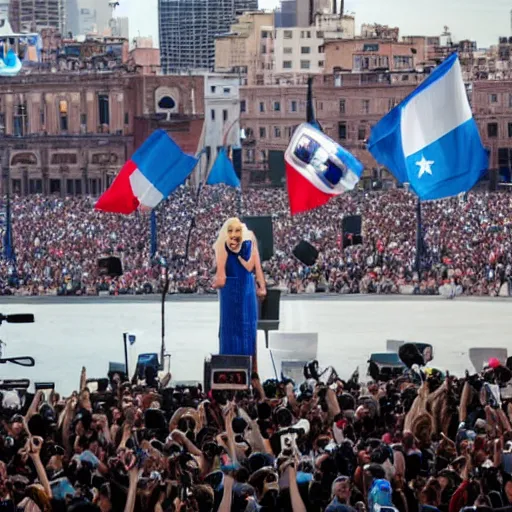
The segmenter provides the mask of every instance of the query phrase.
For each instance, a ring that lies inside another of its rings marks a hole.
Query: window
[[[129,125],[129,113],[127,112],[125,112],[124,117],[124,123],[125,125]]]
[[[494,122],[492,123],[488,123],[487,128],[487,134],[489,138],[496,138],[498,135],[498,124]]]
[[[266,128],[264,127],[260,127],[259,130],[259,134],[260,138],[265,138],[266,136]]]
[[[301,59],[300,64],[301,69],[310,69],[310,61],[308,60],[302,60]]]
[[[290,105],[290,111],[293,112],[297,112],[297,101],[295,100],[291,100]]]
[[[215,93],[216,91],[216,86],[212,86],[210,87],[211,93]]]
[[[266,45],[262,44],[261,47],[261,54],[266,54],[267,52],[267,50]]]
[[[280,112],[281,108],[280,103],[279,101],[274,101],[273,110],[276,112]]]
[[[226,122],[228,119],[228,110],[224,109],[222,113],[223,115],[223,122]]]
[[[215,110],[213,109],[211,109],[211,120],[214,121],[215,119]]]
[[[5,115],[4,113],[0,113],[0,134],[3,135],[5,134]]]
[[[265,30],[264,29],[261,33],[261,38],[264,39],[268,38],[269,36],[269,32]]]
[[[283,33],[283,38],[286,39],[292,39],[293,35],[293,32],[290,30],[284,30]]]
[[[42,180],[40,179],[29,179],[29,194],[40,194],[43,192],[42,187]]]
[[[240,112],[242,113],[246,112],[246,100],[241,100],[240,103]]]
[[[283,61],[283,69],[291,69],[292,67],[292,61]]]
[[[366,130],[365,126],[359,126],[358,131],[358,140],[362,141],[365,140],[366,136]]]
[[[283,53],[286,54],[292,54],[293,50],[291,47],[284,47],[283,49]]]
[[[370,100],[366,99],[363,99],[362,102],[362,113],[365,114],[369,114],[370,110]]]
[[[309,47],[301,47],[301,54],[310,54],[311,52],[311,48]]]
[[[398,101],[394,98],[390,98],[388,101],[388,110],[392,110],[397,104],[398,106]]]
[[[274,137],[277,138],[281,138],[281,128],[277,126],[274,126]]]
[[[319,40],[320,39],[324,38],[324,32],[322,31],[318,31],[316,32],[316,36]]]
[[[512,123],[509,122],[508,125],[508,137],[511,138],[512,138]]]
[[[346,100],[344,99],[340,99],[339,102],[339,109],[340,113],[345,114],[346,110]]]
[[[395,69],[412,69],[413,65],[413,57],[411,56],[395,56],[397,55],[393,56],[394,66]]]
[[[323,68],[325,63],[324,63],[323,59],[322,61],[318,61],[318,67]]]
[[[334,86],[337,87],[341,87],[343,83],[342,76],[341,74],[337,73],[338,74],[334,74]]]
[[[366,52],[378,52],[379,50],[379,44],[364,44],[363,47],[363,51]]]
[[[99,125],[109,125],[109,98],[108,94],[98,94],[99,120]]]
[[[345,122],[342,122],[338,123],[338,138],[341,140],[346,140],[347,136],[347,127]]]
[[[490,103],[493,104],[497,103],[498,101],[498,95],[496,94],[490,94],[489,97]]]
[[[510,94],[509,97],[509,108],[512,108],[512,94]]]
[[[265,112],[265,104],[264,102],[260,102],[259,105],[259,112]]]
[[[68,130],[68,104],[66,100],[62,100],[60,101],[59,102],[59,121],[60,131],[63,132],[67,132]]]
[[[310,39],[311,37],[311,32],[309,31],[301,31],[301,38],[302,38],[305,39],[303,38]]]
[[[224,89],[223,87],[223,93],[225,94],[229,94],[231,90],[229,87],[225,87]]]
[[[45,111],[45,107],[43,106],[41,106],[40,111],[40,123],[41,127],[44,127],[45,123],[45,117],[46,119]]]
[[[13,134],[16,136],[23,136],[27,134],[28,128],[28,120],[27,107],[26,102],[20,102],[14,107],[13,122]]]
[[[246,152],[246,162],[249,163],[254,163],[255,159],[254,154],[254,149],[248,149]]]

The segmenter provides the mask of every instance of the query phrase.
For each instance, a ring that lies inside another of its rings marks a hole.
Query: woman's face
[[[505,492],[507,499],[509,503],[512,503],[512,481],[508,481],[505,486]]]
[[[231,251],[236,252],[240,249],[242,241],[242,225],[238,222],[233,222],[228,225],[227,233],[228,231],[228,238],[227,242],[228,246]]]
[[[349,479],[345,481],[341,481],[334,484],[334,496],[342,503],[350,503],[351,488]]]

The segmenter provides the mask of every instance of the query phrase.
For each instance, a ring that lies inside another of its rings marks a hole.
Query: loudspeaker
[[[317,249],[308,242],[303,240],[293,249],[293,255],[302,263],[307,266],[311,266],[315,264],[317,260],[319,254]]]
[[[111,257],[100,258],[98,261],[98,271],[100,276],[118,277],[123,275],[122,264],[120,259],[116,257],[110,256]]]
[[[242,177],[242,149],[238,147],[237,148],[233,148],[232,153],[232,160],[234,169],[237,176],[241,181]]]
[[[258,246],[261,262],[270,260],[274,253],[273,242],[273,233],[272,218],[269,216],[253,216],[249,217],[244,217],[242,220],[255,235],[258,242]]]
[[[279,187],[283,187],[285,182],[285,168],[284,151],[278,150],[268,150],[268,160],[269,172],[271,180],[273,186]]]
[[[276,289],[267,290],[267,294],[263,302],[260,303],[258,324],[256,329],[264,331],[267,349],[269,345],[269,340],[268,335],[269,331],[275,331],[279,329],[280,317],[280,299],[281,291]]]
[[[356,245],[360,245],[364,242],[361,234],[362,226],[362,219],[361,215],[351,215],[343,218],[342,221],[342,233],[343,237],[342,242],[342,247],[344,248],[348,246]]]
[[[252,364],[251,356],[221,355],[212,355],[210,359],[205,359],[204,370],[204,387],[206,394],[211,390],[247,390],[250,385],[250,380]]]

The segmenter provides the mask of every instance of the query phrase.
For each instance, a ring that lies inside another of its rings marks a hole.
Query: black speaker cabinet
[[[220,355],[212,355],[210,359],[205,359],[204,370],[204,387],[206,392],[213,390],[226,390],[233,391],[246,390],[250,387],[250,382],[252,363],[250,356]]]
[[[118,277],[123,275],[122,264],[120,259],[116,257],[111,256],[111,257],[100,258],[98,261],[98,271],[100,276]]]
[[[317,249],[312,245],[306,241],[302,240],[293,250],[293,255],[302,263],[307,266],[312,266],[316,263],[319,253]]]
[[[252,216],[248,217],[245,217],[241,220],[247,225],[248,229],[254,233],[258,242],[258,247],[261,261],[266,261],[270,260],[274,253],[273,240],[273,233],[272,218],[269,216]]]
[[[279,330],[280,316],[280,299],[281,291],[278,289],[269,289],[264,301],[260,303],[259,317],[257,329],[265,332],[266,347],[268,348],[268,332]]]

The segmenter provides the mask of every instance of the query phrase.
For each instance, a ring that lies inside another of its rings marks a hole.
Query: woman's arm
[[[225,286],[226,280],[226,270],[225,270],[227,259],[227,252],[225,246],[224,246],[216,251],[216,271],[215,280],[213,286],[215,288],[221,288]]]
[[[253,246],[254,244],[253,250],[254,262],[255,266],[256,280],[258,286],[257,295],[260,297],[266,297],[266,286],[264,274],[262,268],[261,261],[259,253],[257,241],[254,236]]]

